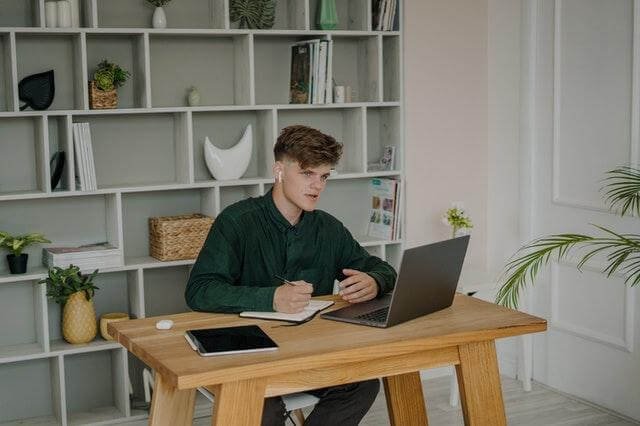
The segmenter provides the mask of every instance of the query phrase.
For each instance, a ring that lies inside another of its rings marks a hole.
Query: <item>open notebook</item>
[[[311,300],[304,310],[298,313],[292,314],[277,312],[267,312],[247,311],[240,313],[241,317],[255,318],[293,322],[299,323],[305,321],[313,316],[318,312],[334,304],[334,301]]]

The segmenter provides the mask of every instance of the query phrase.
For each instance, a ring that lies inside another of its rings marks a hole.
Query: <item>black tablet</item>
[[[203,356],[208,356],[241,353],[276,350],[279,346],[261,329],[255,325],[191,330],[186,331],[185,337],[193,349]]]

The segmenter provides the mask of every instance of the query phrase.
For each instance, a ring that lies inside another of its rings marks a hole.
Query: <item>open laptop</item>
[[[449,307],[452,303],[469,241],[469,236],[461,237],[404,250],[401,264],[393,293],[382,297],[322,314],[322,318],[384,328],[405,322]]]

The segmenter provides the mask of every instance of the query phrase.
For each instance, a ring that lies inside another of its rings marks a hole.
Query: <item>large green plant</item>
[[[91,300],[94,295],[95,290],[100,289],[93,284],[93,280],[98,273],[98,269],[88,275],[81,273],[79,267],[72,265],[66,268],[54,267],[49,269],[47,277],[38,282],[47,284],[47,296],[53,299],[56,303],[65,304],[68,298],[73,294],[79,291],[84,291],[86,300]]]
[[[231,22],[239,22],[239,28],[258,29],[269,29],[273,27],[275,20],[276,0],[231,0],[230,5],[230,18]]]
[[[634,286],[640,283],[640,234],[620,234],[601,226],[594,225],[602,234],[598,236],[578,234],[558,234],[539,238],[524,246],[516,253],[516,257],[507,264],[501,280],[502,284],[497,296],[497,303],[517,309],[519,296],[525,286],[532,283],[541,268],[547,264],[551,258],[564,259],[573,248],[582,248],[586,250],[577,266],[579,270],[589,259],[600,253],[606,254],[607,263],[603,271],[608,277],[618,270],[626,276],[625,283]],[[619,209],[621,215],[634,212],[640,217],[640,169],[624,166],[607,172],[606,183],[604,187],[607,203],[610,209]]]
[[[37,233],[32,233],[14,236],[13,236],[6,232],[0,230],[0,248],[4,248],[10,251],[14,256],[20,256],[23,250],[30,245],[37,243],[50,243],[51,241],[45,238],[43,234]]]
[[[98,89],[105,91],[110,91],[123,85],[130,76],[129,72],[119,66],[105,59],[99,63],[94,75],[94,80]]]

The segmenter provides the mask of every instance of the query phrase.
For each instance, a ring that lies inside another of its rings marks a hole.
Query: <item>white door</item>
[[[532,238],[555,233],[598,233],[590,224],[599,224],[622,233],[631,232],[640,233],[639,217],[620,218],[606,210],[601,189],[604,172],[620,165],[639,165],[639,127],[640,0],[532,0],[527,5],[529,30],[525,35],[525,82],[525,139],[528,144],[524,148],[533,158],[523,166],[531,181],[530,198],[522,204],[530,208],[529,230]],[[572,261],[553,262],[536,283],[531,302],[531,311],[549,319],[549,331],[533,339],[533,378],[557,389],[586,399],[640,420],[640,297],[635,297],[638,290],[625,287],[623,277],[618,275],[607,278],[599,272],[603,264],[600,259],[590,263],[580,274]]]

